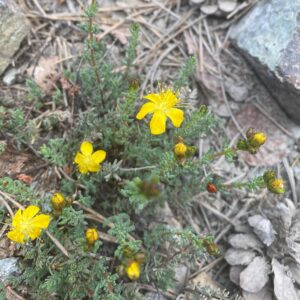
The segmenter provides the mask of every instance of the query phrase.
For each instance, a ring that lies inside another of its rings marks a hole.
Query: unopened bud
[[[94,228],[88,228],[86,231],[85,235],[86,241],[88,245],[89,246],[93,246],[95,243],[99,238],[99,236],[97,230]]]

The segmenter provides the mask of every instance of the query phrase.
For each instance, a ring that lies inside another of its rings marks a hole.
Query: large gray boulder
[[[29,26],[24,15],[20,11],[15,3],[11,0],[0,0],[0,76],[11,62],[12,57],[19,48],[22,41],[29,32]]]
[[[294,121],[300,124],[300,0],[262,0],[236,25],[233,28],[231,32],[231,38],[233,42],[251,64],[255,70],[279,104]]]

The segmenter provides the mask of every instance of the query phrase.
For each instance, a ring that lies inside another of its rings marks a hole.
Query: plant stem
[[[88,19],[89,23],[89,42],[90,40],[89,46],[91,54],[91,63],[95,73],[98,86],[100,90],[101,96],[101,100],[102,106],[104,109],[104,95],[103,90],[101,87],[101,78],[98,70],[97,67],[95,56],[95,52],[93,46],[94,41],[93,26],[93,16],[89,15]],[[90,9],[92,9],[92,7],[94,4],[95,0],[93,0],[91,3]]]

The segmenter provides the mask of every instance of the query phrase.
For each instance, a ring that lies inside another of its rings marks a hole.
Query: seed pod
[[[208,183],[207,186],[207,191],[210,193],[217,193],[218,191],[218,190],[215,184],[211,183]]]

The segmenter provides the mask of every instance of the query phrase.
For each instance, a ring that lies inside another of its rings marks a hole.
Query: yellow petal
[[[180,127],[184,119],[184,112],[182,110],[175,108],[169,108],[166,112],[167,117],[169,117],[170,118],[172,122],[175,127]]]
[[[35,217],[34,218],[32,222],[32,226],[36,227],[37,228],[46,229],[48,227],[51,220],[50,216],[45,214],[41,214]]]
[[[21,208],[19,209],[18,210],[14,216],[12,220],[12,227],[14,227],[15,228],[20,226],[20,224],[22,217],[22,210]]]
[[[91,172],[98,172],[100,169],[100,165],[98,164],[90,164],[86,167],[88,167],[88,171]]]
[[[158,135],[164,133],[166,130],[166,115],[160,111],[155,111],[157,112],[154,112],[153,116],[150,122],[150,126],[151,134],[156,135]]]
[[[23,244],[24,242],[25,235],[23,234],[18,230],[12,230],[7,233],[7,237],[11,240],[15,242]]]
[[[76,157],[75,155],[74,162],[77,164],[83,163],[82,162],[84,159],[85,158],[84,155],[78,152],[77,151]]]
[[[85,164],[80,164],[78,165],[79,169],[79,172],[83,174],[89,173],[88,172],[89,170],[87,165]]]
[[[167,107],[171,108],[175,106],[179,101],[179,100],[175,94],[172,90],[169,89],[165,92],[164,97],[164,103],[165,101],[167,103]]]
[[[28,233],[29,237],[33,240],[34,240],[41,235],[41,229],[36,227],[34,228],[32,228]]]
[[[143,97],[144,98],[151,101],[151,102],[156,103],[156,104],[161,102],[161,98],[160,94],[149,94]]]
[[[148,113],[152,113],[154,111],[155,107],[155,105],[153,103],[149,102],[145,104],[141,107],[141,108],[137,115],[136,116],[137,119],[140,120],[144,118]]]
[[[82,142],[80,149],[83,155],[87,156],[92,154],[93,150],[93,146],[90,142],[86,141]]]
[[[40,210],[39,207],[32,205],[28,206],[22,213],[22,217],[24,220],[28,220],[33,218],[39,211]]]
[[[98,164],[105,160],[106,156],[106,152],[103,150],[99,150],[95,152],[92,155],[92,159],[95,164]]]

